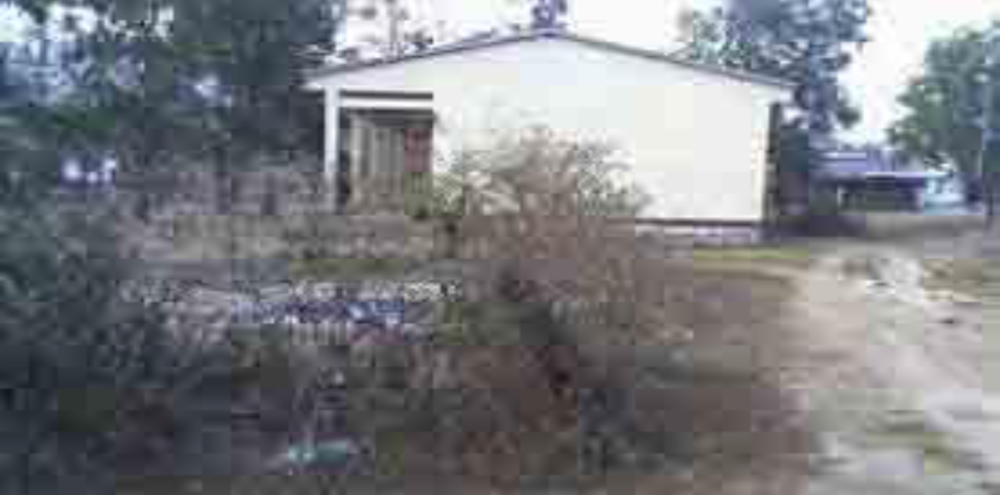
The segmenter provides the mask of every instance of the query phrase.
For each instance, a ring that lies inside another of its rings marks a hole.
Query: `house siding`
[[[787,98],[784,89],[708,73],[677,65],[588,46],[567,39],[545,38],[320,77],[312,85],[327,92],[328,118],[336,115],[340,91],[374,91],[433,94],[433,107],[438,117],[434,149],[440,164],[463,149],[481,147],[502,134],[541,124],[568,138],[604,141],[619,149],[619,158],[629,165],[623,180],[644,190],[652,201],[643,217],[654,219],[761,222],[765,215],[766,159],[770,106]],[[336,125],[328,127],[328,142],[336,142]]]

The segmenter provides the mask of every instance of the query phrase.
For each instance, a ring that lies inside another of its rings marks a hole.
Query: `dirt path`
[[[921,258],[906,250],[884,245],[857,245],[838,246],[820,258],[813,268],[796,276],[797,292],[788,324],[800,349],[787,369],[786,384],[799,392],[803,407],[822,434],[826,452],[808,493],[817,495],[838,494],[1000,494],[1000,377],[988,377],[977,361],[1000,358],[1000,348],[982,328],[984,319],[952,293],[925,290],[926,272]]]

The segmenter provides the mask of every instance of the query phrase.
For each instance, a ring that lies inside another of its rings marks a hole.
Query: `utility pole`
[[[995,222],[996,212],[996,173],[987,164],[991,148],[991,143],[995,139],[994,102],[996,96],[995,87],[1000,81],[996,79],[997,57],[997,52],[1000,48],[1000,37],[991,37],[986,40],[985,45],[986,52],[985,71],[983,79],[982,102],[983,113],[981,123],[981,135],[980,146],[977,158],[977,175],[981,185],[983,198],[985,205],[987,226],[992,228]]]
[[[407,19],[408,15],[405,8],[401,4],[400,0],[385,0],[386,14],[388,25],[387,29],[388,45],[388,55],[391,57],[397,57],[403,55],[404,49],[402,38],[402,28]]]

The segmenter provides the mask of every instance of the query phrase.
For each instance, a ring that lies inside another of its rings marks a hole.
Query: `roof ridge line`
[[[467,41],[458,41],[420,52],[396,56],[327,66],[306,71],[306,78],[312,80],[343,73],[351,72],[468,51],[515,43],[540,39],[562,39],[603,49],[673,64],[690,69],[746,82],[775,87],[787,90],[794,88],[794,84],[790,81],[752,72],[733,69],[711,64],[684,59],[678,56],[575,33],[563,28],[543,28],[517,32],[507,35]]]

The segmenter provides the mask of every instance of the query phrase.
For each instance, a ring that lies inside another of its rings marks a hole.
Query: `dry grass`
[[[930,280],[926,281],[931,288],[954,290],[972,295],[1000,295],[1000,258],[968,258],[964,259],[957,259],[941,262],[932,267]]]
[[[429,343],[406,348],[398,363],[379,353],[377,373],[365,373],[347,407],[345,424],[372,449],[366,472],[349,482],[351,493],[420,493],[423,480],[434,480],[427,493],[775,493],[775,480],[781,479],[781,492],[792,492],[812,440],[773,371],[780,366],[787,338],[780,317],[793,286],[775,271],[808,267],[813,255],[806,249],[780,247],[693,252],[689,258],[667,262],[616,220],[633,216],[640,200],[607,180],[613,169],[605,147],[562,142],[543,132],[475,157],[470,166],[479,172],[480,186],[461,230],[467,244],[463,257],[476,273],[465,280],[468,295]],[[254,482],[221,480],[219,486],[201,487],[179,479],[190,493],[253,494],[273,481],[268,477]],[[310,272],[377,272],[384,267],[350,263],[310,268]],[[281,482],[274,492],[292,495],[312,493]],[[441,370],[442,381],[423,380]]]
[[[643,455],[639,461],[596,476],[555,476],[558,469],[573,468],[574,452],[544,451],[559,444],[546,440],[546,429],[560,426],[522,419],[546,416],[552,398],[532,374],[533,364],[515,342],[497,343],[499,354],[483,349],[466,355],[464,376],[472,383],[489,384],[484,395],[500,401],[479,403],[520,419],[514,422],[530,429],[507,432],[492,411],[461,410],[459,416],[445,415],[451,441],[415,421],[392,433],[397,436],[396,448],[387,443],[385,452],[399,456],[401,471],[356,481],[345,487],[350,493],[413,494],[617,493],[752,494],[795,493],[804,479],[806,454],[813,449],[812,437],[799,422],[787,394],[774,382],[770,367],[780,364],[785,333],[778,321],[792,288],[788,280],[774,275],[701,266],[677,267],[666,310],[672,325],[693,331],[697,337],[679,350],[672,330],[664,329],[669,339],[655,333],[641,333],[628,345],[604,347],[599,376],[611,383],[625,405],[616,421],[618,437]],[[129,486],[128,493],[143,495],[310,495],[317,492],[284,476],[270,475],[258,478],[193,480],[189,477],[147,480]],[[448,474],[447,464],[455,461],[442,439],[471,447],[493,435],[508,436],[513,440],[536,437],[537,442],[514,442],[509,453],[469,450],[472,469]],[[378,416],[395,412],[389,409],[369,413],[368,422],[383,421]],[[529,481],[519,481],[517,475],[533,471]]]
[[[871,240],[898,243],[906,243],[919,242],[923,240],[955,238],[982,230],[984,226],[984,221],[981,215],[935,215],[904,213],[874,213],[865,215],[865,222],[868,228],[866,237]]]
[[[817,249],[813,246],[802,244],[784,244],[755,247],[747,247],[716,249],[694,249],[681,258],[695,267],[711,270],[761,271],[775,268],[808,269],[817,258]]]
[[[946,433],[928,424],[923,419],[916,418],[897,421],[883,426],[881,430],[873,432],[869,441],[875,449],[888,447],[903,448],[909,451],[915,452],[920,456],[924,469],[930,472],[939,472],[945,474],[969,470],[976,471],[983,467],[983,461],[979,455],[958,448],[954,439]]]

